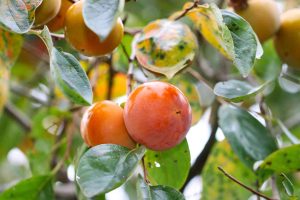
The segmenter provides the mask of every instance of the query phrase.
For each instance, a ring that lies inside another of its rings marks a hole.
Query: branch
[[[4,108],[4,112],[12,118],[19,124],[24,128],[24,130],[28,132],[31,131],[31,127],[32,128],[30,119],[15,106],[13,104],[9,103],[7,103]]]
[[[191,168],[188,176],[185,183],[180,190],[181,191],[183,192],[188,183],[196,176],[201,174],[202,171],[209,155],[215,142],[216,142],[215,137],[218,127],[218,120],[217,113],[220,106],[219,102],[215,101],[213,105],[212,106],[210,115],[211,133],[210,137],[204,148],[201,153],[197,158],[194,164]]]
[[[116,73],[113,67],[112,61],[112,57],[111,55],[108,65],[109,63],[109,72],[107,82],[108,87],[106,99],[109,100],[113,99],[112,98],[112,92],[114,84],[114,77]]]
[[[261,197],[266,199],[269,200],[276,200],[274,199],[273,199],[269,197],[268,197],[261,193],[247,186],[238,180],[234,177],[227,173],[224,169],[219,166],[218,169],[227,177],[231,180],[233,181],[242,187],[254,194]]]
[[[193,5],[191,5],[191,6],[187,8],[183,11],[182,12],[180,15],[173,19],[175,20],[175,21],[180,19],[186,15],[189,11],[195,8],[199,5],[201,0],[194,0]]]

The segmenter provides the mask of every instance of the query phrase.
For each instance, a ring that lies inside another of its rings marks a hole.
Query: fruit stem
[[[150,184],[150,182],[148,178],[148,175],[147,170],[145,164],[144,155],[142,159],[142,164],[144,176],[144,181],[148,184]]]
[[[236,10],[243,10],[247,8],[248,6],[248,0],[230,0],[229,2],[229,6],[233,7],[235,11]]]

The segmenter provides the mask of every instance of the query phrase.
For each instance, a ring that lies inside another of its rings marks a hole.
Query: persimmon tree
[[[255,0],[205,1],[154,0],[150,1],[129,0],[0,0],[0,127],[1,131],[0,148],[0,200],[13,199],[21,200],[44,199],[105,199],[112,190],[123,187],[129,199],[165,200],[202,198],[211,200],[231,199],[297,199],[300,194],[300,145],[299,116],[300,82],[299,75],[300,13],[296,1]],[[200,153],[191,163],[191,144],[197,147]],[[198,187],[199,194],[189,195],[184,190],[188,187]],[[185,139],[192,131],[198,134],[199,141]],[[202,184],[194,184],[190,181],[197,176],[201,177]],[[207,130],[200,129],[199,122],[207,124]],[[204,134],[208,129],[209,136],[207,141]]]

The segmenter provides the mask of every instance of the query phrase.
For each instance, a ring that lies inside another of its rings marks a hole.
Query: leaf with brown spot
[[[288,173],[295,172],[300,170],[300,145],[293,145],[288,147],[287,147],[276,151],[269,155],[259,167],[257,171],[258,174],[261,181],[265,181],[268,177],[274,173]]]

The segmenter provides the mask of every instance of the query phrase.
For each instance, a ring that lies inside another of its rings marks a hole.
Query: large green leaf
[[[147,185],[147,184],[141,176],[141,175],[138,176],[137,187],[137,196],[138,200],[185,200],[184,196],[181,193],[174,189],[168,186],[160,186],[162,185],[156,186],[151,186]]]
[[[284,122],[288,127],[292,125],[297,125],[299,124],[299,120],[298,121],[293,119],[299,119],[300,107],[299,105],[300,93],[300,92],[296,93],[290,93],[282,89],[279,85],[280,84],[276,84],[274,89],[266,98],[266,102],[269,108],[271,109],[273,116],[278,118]],[[289,122],[294,122],[295,123],[291,123]]]
[[[287,147],[276,151],[269,155],[259,167],[257,171],[259,176],[262,180],[264,180],[274,173],[284,173],[295,172],[300,170],[300,145],[294,145]]]
[[[133,172],[145,152],[145,147],[140,147],[131,151],[124,147],[118,145],[106,144],[96,146],[88,150],[81,158],[79,162],[76,177],[76,179],[84,195],[88,197],[92,197],[99,194],[105,193],[114,189],[118,187],[124,183]]]
[[[277,150],[277,146],[275,138],[271,134],[258,120],[254,118],[251,114],[244,110],[230,105],[223,105],[219,110],[218,114],[219,118],[219,125],[229,142],[232,148],[237,155],[246,165],[252,169],[254,162],[264,160],[268,155]]]
[[[248,75],[252,69],[256,58],[257,48],[258,40],[257,42],[256,36],[252,28],[249,24],[248,22],[238,15],[232,12],[230,12],[226,10],[222,10],[222,14],[224,23],[226,24],[231,33],[234,45],[234,54],[235,54],[233,62],[240,72],[244,77]]]
[[[85,72],[81,66],[78,60],[71,54],[64,52],[60,51],[54,47],[48,28],[47,29],[46,25],[42,31],[31,31],[31,33],[36,35],[40,37],[44,42],[48,49],[50,56],[50,66],[53,78],[58,86],[62,91],[69,99],[75,103],[84,105],[88,105],[92,103],[93,97],[92,89],[88,78]]]
[[[263,90],[266,85],[266,84],[255,87],[244,81],[234,80],[228,80],[230,81],[221,82],[217,83],[214,88],[214,92],[215,94],[233,102],[240,102],[255,95],[259,92]]]
[[[214,147],[209,157],[201,175],[202,175],[203,185],[203,190],[201,195],[203,200],[219,200],[248,199],[251,195],[251,193],[243,188],[239,187],[219,171],[218,168],[220,166],[229,173],[248,186],[253,187],[255,186],[256,177],[254,173],[243,164],[238,158],[232,150],[227,140],[217,143]]]
[[[105,40],[113,28],[116,21],[120,14],[123,10],[125,1],[123,0],[85,0],[83,3],[83,15],[85,23],[89,28],[99,36],[100,40]]]
[[[157,185],[165,185],[179,189],[184,183],[187,177],[190,167],[190,156],[188,144],[185,139],[182,143],[173,148],[169,150],[159,152],[148,150],[145,155],[145,163],[148,174],[148,177],[152,184]]]
[[[34,200],[36,199],[41,200],[45,200],[54,199],[54,195],[52,185],[52,177],[50,176],[36,176],[22,181],[0,194],[0,200],[6,200],[10,199],[17,200]]]
[[[1,25],[10,30],[17,33],[24,33],[28,31],[32,27],[34,20],[34,13],[35,9],[39,6],[42,1],[43,0],[1,0],[0,3],[0,25]]]
[[[74,102],[79,104],[88,105],[92,103],[93,99],[93,95],[91,86],[87,76],[85,72],[76,58],[71,54],[59,51],[54,47],[51,52],[51,58],[50,62],[51,70],[54,79],[59,87],[68,98]]]

